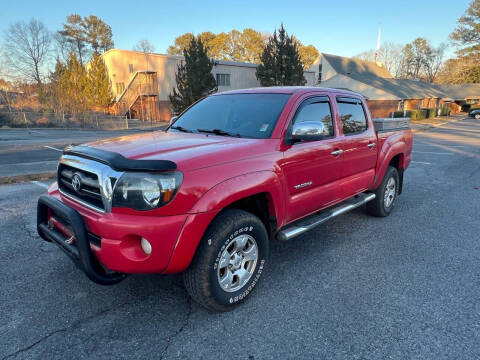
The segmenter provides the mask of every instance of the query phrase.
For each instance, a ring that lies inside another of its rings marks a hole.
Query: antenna
[[[379,22],[379,25],[377,37],[377,44],[375,54],[375,62],[377,62],[378,53],[380,49],[381,45],[381,22]]]

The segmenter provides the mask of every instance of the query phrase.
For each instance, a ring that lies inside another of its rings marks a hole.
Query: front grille
[[[102,198],[98,176],[96,174],[60,163],[58,170],[58,186],[61,191],[68,196],[72,197],[103,211],[105,210]]]

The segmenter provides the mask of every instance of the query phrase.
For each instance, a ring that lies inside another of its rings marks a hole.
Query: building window
[[[117,94],[122,94],[125,89],[125,87],[124,82],[118,82],[120,83],[116,83],[116,86]]]
[[[133,73],[133,64],[129,64],[129,73]]]
[[[218,87],[219,86],[230,86],[230,74],[216,74],[216,79]]]

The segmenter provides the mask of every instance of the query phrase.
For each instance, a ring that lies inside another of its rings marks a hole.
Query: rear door
[[[292,221],[329,205],[338,198],[338,183],[341,178],[341,172],[342,158],[339,154],[341,141],[338,137],[338,128],[335,127],[333,108],[329,96],[316,96],[305,99],[299,106],[289,126],[290,130],[295,122],[310,121],[320,121],[330,132],[330,136],[318,141],[307,141],[295,143],[285,150],[283,161],[281,165],[287,183],[287,221]]]
[[[363,191],[367,190],[374,180],[377,157],[377,138],[375,130],[369,123],[367,113],[363,103],[360,99],[353,97],[348,97],[340,96],[336,98],[344,138],[342,146],[343,152],[342,176],[341,197],[345,199]]]

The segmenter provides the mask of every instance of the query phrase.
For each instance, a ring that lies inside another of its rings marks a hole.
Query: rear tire
[[[264,225],[260,219],[252,214],[242,210],[234,209],[228,209],[219,214],[212,222],[203,236],[190,267],[185,271],[183,276],[185,287],[192,299],[209,310],[218,311],[228,311],[246,298],[257,284],[264,269],[269,250],[269,238]]]
[[[385,217],[389,215],[393,209],[398,195],[399,183],[399,177],[397,169],[391,166],[389,166],[379,187],[375,190],[376,198],[366,204],[366,209],[368,214],[379,217]]]
[[[474,115],[475,119],[479,120],[480,118],[480,114],[476,114]]]

